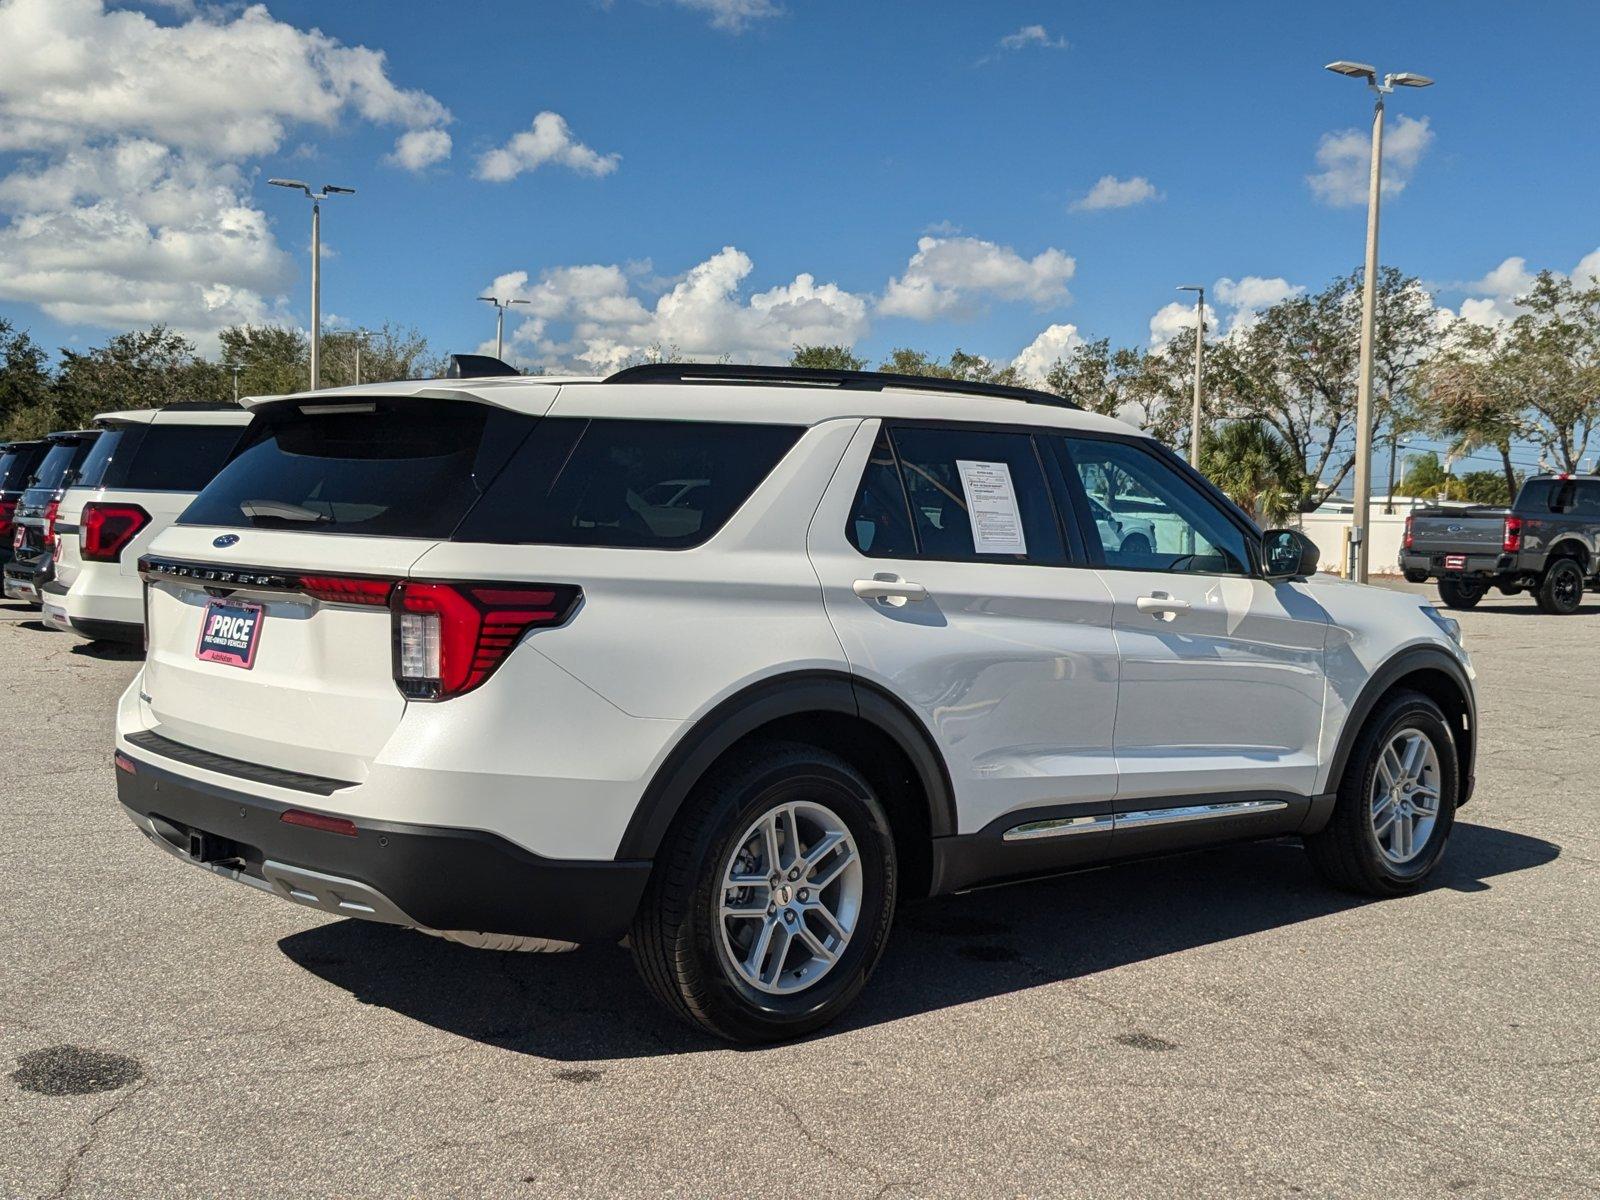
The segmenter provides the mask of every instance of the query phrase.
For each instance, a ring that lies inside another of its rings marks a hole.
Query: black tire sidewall
[[[1340,797],[1345,819],[1355,825],[1365,869],[1396,891],[1412,889],[1431,873],[1442,856],[1452,831],[1459,788],[1458,762],[1454,737],[1438,705],[1418,694],[1398,698],[1373,725],[1373,736],[1363,738],[1362,753],[1348,774]],[[1382,751],[1402,728],[1415,727],[1429,737],[1439,761],[1441,777],[1440,811],[1423,854],[1405,864],[1392,863],[1381,851],[1369,815],[1370,798]]]
[[[1582,605],[1585,583],[1581,568],[1577,562],[1571,559],[1562,559],[1550,566],[1542,583],[1539,593],[1540,605],[1548,612],[1559,615],[1570,615],[1578,611]],[[1558,574],[1575,575],[1577,584],[1576,601],[1569,606],[1557,599],[1555,584]]]
[[[804,759],[787,758],[765,771],[757,769],[742,778],[700,848],[699,863],[683,932],[706,986],[707,998],[726,1017],[754,1027],[764,1037],[779,1037],[824,1025],[856,998],[883,952],[892,920],[894,893],[897,882],[893,840],[884,811],[864,779],[841,761],[822,752]],[[736,840],[763,814],[798,798],[825,805],[843,820],[854,838],[863,868],[863,898],[856,925],[843,956],[819,983],[792,996],[763,993],[739,979],[724,950],[714,913],[719,894],[722,867]]]
[[[1441,580],[1439,584],[1440,597],[1447,607],[1460,610],[1473,608],[1482,600],[1487,591],[1487,587],[1449,580]]]

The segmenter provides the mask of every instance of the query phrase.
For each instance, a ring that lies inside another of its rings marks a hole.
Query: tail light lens
[[[1521,551],[1523,521],[1520,517],[1508,516],[1505,520],[1502,547],[1502,552],[1513,553]]]
[[[141,506],[127,504],[92,502],[85,505],[80,524],[80,552],[83,559],[96,562],[115,562],[131,541],[150,523],[151,517]]]
[[[1413,516],[1407,515],[1404,525],[1403,544],[1404,549],[1409,550],[1414,549]]]
[[[484,683],[528,630],[564,624],[582,595],[580,589],[566,585],[545,585],[417,582],[403,581],[398,585],[393,606],[395,630],[395,677],[401,691],[411,699],[440,700],[466,693]]]
[[[57,542],[55,525],[59,510],[60,502],[59,498],[50,500],[44,509],[42,534],[43,548],[47,555],[55,550]]]
[[[16,500],[0,500],[0,539],[11,534],[16,504]]]
[[[299,581],[300,590],[318,600],[362,605],[381,606],[388,604],[394,586],[393,581],[373,578],[322,576],[302,576]]]

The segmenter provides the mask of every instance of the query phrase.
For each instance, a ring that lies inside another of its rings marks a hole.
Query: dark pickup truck
[[[1510,509],[1482,507],[1462,509],[1418,508],[1407,518],[1398,565],[1412,583],[1437,578],[1442,602],[1455,609],[1473,608],[1493,585],[1507,596],[1530,592],[1542,611],[1563,615],[1578,612],[1585,591],[1600,588],[1600,477],[1564,475],[1538,476],[1525,481]]]

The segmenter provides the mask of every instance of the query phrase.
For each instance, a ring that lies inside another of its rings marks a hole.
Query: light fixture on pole
[[[531,302],[524,299],[502,299],[491,296],[479,296],[477,300],[493,304],[497,311],[496,358],[503,359],[503,322],[505,309],[512,305],[521,304],[525,305]]]
[[[233,402],[237,405],[239,401],[239,376],[243,368],[242,364],[234,363],[227,363],[225,368],[230,371],[232,375],[233,397]]]
[[[1380,84],[1375,66],[1340,59],[1326,66],[1328,71],[1363,80],[1376,96],[1371,144],[1367,231],[1356,423],[1356,450],[1352,536],[1355,555],[1355,580],[1361,584],[1368,581],[1372,436],[1372,414],[1371,393],[1374,349],[1382,143],[1385,105],[1384,98],[1398,87],[1428,87],[1434,82],[1431,78],[1410,72],[1385,75]]]
[[[1189,461],[1191,466],[1199,471],[1202,419],[1202,395],[1203,346],[1205,329],[1205,288],[1200,285],[1179,285],[1176,290],[1196,292],[1196,324],[1191,432]]]
[[[315,194],[304,181],[273,178],[267,181],[271,185],[301,190],[312,202],[311,271],[310,390],[317,390],[320,384],[320,202],[332,195],[354,195],[356,189],[326,184]]]

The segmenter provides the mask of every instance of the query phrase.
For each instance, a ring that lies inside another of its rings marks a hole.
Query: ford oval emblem
[[[226,534],[216,537],[213,541],[213,546],[217,548],[225,548],[230,547],[238,543],[240,539],[238,534]]]
[[[1463,527],[1459,525],[1448,525],[1446,531],[1447,533],[1456,534],[1462,532]],[[220,538],[218,544],[222,544]],[[236,537],[233,541],[237,541]]]

